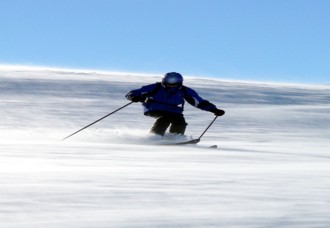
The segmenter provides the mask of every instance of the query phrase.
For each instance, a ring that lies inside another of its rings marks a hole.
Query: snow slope
[[[133,104],[65,141],[61,139],[84,126],[128,103],[124,96],[129,90],[160,80],[160,75],[148,75],[72,70],[1,66],[0,74],[0,227],[330,227],[330,114],[330,86],[293,85],[227,81],[186,77],[185,84],[195,89],[202,96],[226,110],[226,115],[218,119],[206,134],[198,147],[171,147],[151,145],[147,135],[153,120],[142,115],[142,107],[138,104]],[[197,138],[213,118],[212,114],[195,109],[187,104],[185,114],[188,123],[187,134]],[[206,149],[202,147],[218,143],[219,149]]]

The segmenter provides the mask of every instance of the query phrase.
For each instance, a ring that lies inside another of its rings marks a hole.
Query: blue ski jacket
[[[168,88],[159,82],[153,84],[147,85],[135,90],[130,91],[128,94],[132,96],[141,97],[146,98],[143,102],[144,112],[145,113],[152,111],[159,111],[159,110],[178,113],[182,113],[184,109],[185,100],[186,101],[193,106],[202,110],[209,111],[216,109],[216,106],[208,101],[200,97],[197,92],[190,88],[185,86],[177,87],[172,87]]]

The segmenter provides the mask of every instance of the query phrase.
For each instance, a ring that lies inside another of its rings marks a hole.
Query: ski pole
[[[200,140],[207,131],[215,121],[218,117],[219,116],[215,116],[215,117],[212,121],[203,132],[196,140],[198,140],[199,143]]]
[[[64,140],[72,136],[85,129],[98,122],[109,116],[122,109],[133,103],[134,102],[129,102],[129,103],[121,107],[110,113],[95,121],[84,127],[73,133],[62,139],[63,140]]]
[[[175,143],[175,145],[179,145],[190,144],[195,144],[199,142],[200,142],[201,139],[206,132],[211,126],[214,123],[218,116],[216,116],[212,121],[203,132],[198,138],[185,142]]]

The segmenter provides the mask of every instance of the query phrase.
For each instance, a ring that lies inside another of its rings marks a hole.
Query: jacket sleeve
[[[206,111],[210,111],[216,109],[216,106],[208,101],[200,97],[196,91],[187,87],[186,88],[186,92],[185,97],[184,97],[187,102],[193,106],[202,110]]]

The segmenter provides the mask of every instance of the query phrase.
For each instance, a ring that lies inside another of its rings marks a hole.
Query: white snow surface
[[[0,67],[0,227],[330,227],[330,85],[294,85],[246,82],[235,82],[189,77],[185,77],[185,85],[194,89],[203,97],[226,111],[226,115],[218,118],[197,146],[165,146],[155,145],[148,132],[155,119],[143,116],[141,105],[134,103],[66,140],[61,140],[66,136],[128,103],[124,96],[128,91],[160,80],[160,75],[144,75],[106,72],[14,67]],[[198,137],[214,117],[211,113],[202,111],[186,104],[185,115],[188,124],[187,137]],[[218,144],[218,149],[210,149],[205,147]]]

